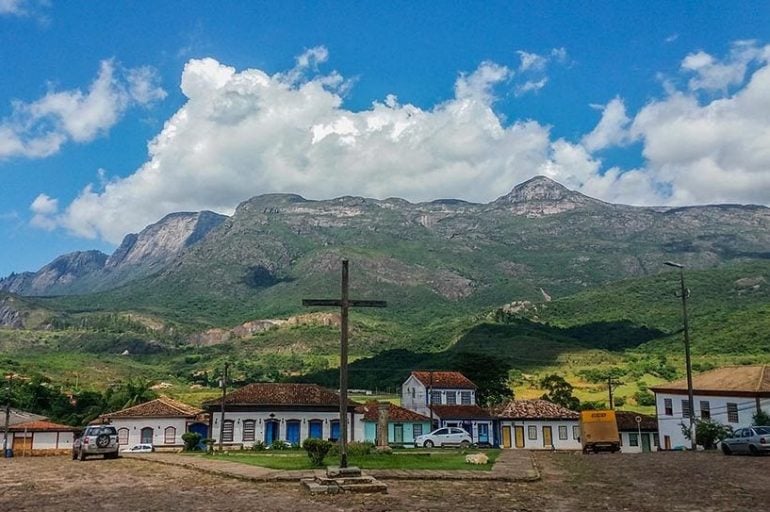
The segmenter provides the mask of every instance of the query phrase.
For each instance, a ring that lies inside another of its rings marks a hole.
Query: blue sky
[[[63,252],[96,248],[110,253],[125,233],[136,231],[172,211],[210,209],[230,214],[239,201],[266,192],[296,192],[314,200],[348,194],[376,197],[400,196],[415,201],[446,197],[488,202],[534,174],[545,174],[594,197],[632,204],[770,203],[770,2],[475,2],[173,2],[101,2],[0,0],[0,177],[0,274],[36,269]]]

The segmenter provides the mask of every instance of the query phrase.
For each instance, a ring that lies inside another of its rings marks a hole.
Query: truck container
[[[620,441],[615,412],[612,410],[587,410],[580,413],[580,423],[581,441],[583,453],[587,453],[603,451],[616,452],[620,450]]]

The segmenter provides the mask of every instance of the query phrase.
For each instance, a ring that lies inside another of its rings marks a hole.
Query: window
[[[727,410],[728,422],[733,423],[738,423],[739,419],[738,412],[738,408],[736,403],[727,403]]]
[[[667,416],[672,416],[673,414],[673,408],[672,399],[668,398],[667,398],[665,399],[664,400],[664,410],[665,410],[664,414]]]
[[[537,440],[537,427],[535,426],[529,426],[528,429],[528,439],[531,440]]]
[[[682,417],[685,418],[689,418],[690,416],[690,407],[689,400],[683,400],[681,401],[682,405]]]
[[[567,426],[559,426],[558,429],[559,439],[562,440],[567,440],[568,438],[568,431]]]
[[[441,392],[439,391],[431,391],[431,404],[441,404]]]
[[[233,438],[234,424],[233,420],[225,420],[223,424],[222,442],[233,442]]]
[[[701,419],[710,419],[710,405],[709,401],[700,401],[700,407]]]
[[[168,427],[164,429],[164,444],[175,444],[176,438],[176,428],[171,426]]]
[[[465,391],[461,392],[461,405],[471,405],[471,392],[469,391]]]
[[[323,436],[323,424],[322,420],[310,420],[308,424],[309,425],[308,430],[308,438],[321,439]]]
[[[656,448],[658,448],[660,447],[660,443],[659,434],[657,433],[653,433],[653,443]]]
[[[242,440],[245,442],[253,442],[255,439],[255,420],[245,420],[243,423],[243,429]]]
[[[413,437],[417,437],[423,434],[423,425],[421,424],[413,424]]]
[[[449,405],[456,405],[457,401],[456,400],[456,392],[454,391],[448,391],[450,392],[446,392],[446,403]]]
[[[150,427],[143,427],[140,432],[140,442],[143,444],[153,444],[154,430]]]
[[[128,428],[122,428],[118,429],[118,440],[119,444],[123,445],[127,445],[128,444],[128,440],[129,432]]]
[[[573,439],[576,440],[580,440],[580,431],[579,426],[574,426],[572,427],[573,435]]]
[[[449,429],[445,428],[443,428],[436,431],[435,431],[434,435],[448,435],[449,433]]]
[[[629,445],[633,447],[638,447],[639,445],[639,440],[638,433],[629,433]]]

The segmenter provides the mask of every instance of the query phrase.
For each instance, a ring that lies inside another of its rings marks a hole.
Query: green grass
[[[391,454],[373,454],[362,456],[349,456],[349,464],[365,469],[426,470],[471,470],[490,471],[500,452],[498,449],[482,450],[489,458],[490,463],[485,465],[476,465],[464,463],[468,451],[453,449],[424,451],[398,450]],[[274,453],[258,452],[229,452],[222,455],[197,455],[223,460],[281,470],[301,470],[314,469],[306,453],[298,450]],[[324,460],[326,465],[339,465],[339,457],[328,457]]]

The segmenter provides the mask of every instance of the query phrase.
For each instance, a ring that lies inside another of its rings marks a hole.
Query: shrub
[[[290,448],[291,446],[286,442],[285,441],[276,439],[271,443],[270,448],[272,450],[286,450]]]
[[[309,438],[303,442],[302,446],[306,451],[310,460],[312,465],[318,467],[322,466],[324,459],[332,447],[332,443],[329,441],[321,439]]]
[[[615,406],[617,407],[621,407],[625,405],[626,403],[626,399],[623,397],[614,397],[613,400]]]
[[[696,420],[695,424],[696,442],[704,447],[706,450],[716,448],[716,443],[729,436],[732,432],[732,428],[711,420]],[[685,438],[691,439],[689,424],[681,423],[680,425]]]
[[[260,440],[255,442],[254,443],[250,448],[250,450],[255,451],[263,451],[267,449],[267,447],[263,441]]]
[[[184,451],[195,451],[199,450],[199,446],[202,438],[201,434],[196,432],[185,432],[181,437],[184,443]]]
[[[770,415],[763,410],[758,410],[753,416],[753,425],[758,426],[763,426],[770,425]]]
[[[374,449],[374,443],[370,442],[362,442],[354,441],[347,444],[347,452],[349,456],[363,456],[370,455]],[[334,443],[329,454],[333,456],[339,456],[339,443]]]
[[[654,394],[645,389],[641,389],[634,394],[634,398],[638,406],[655,406],[655,398]]]

